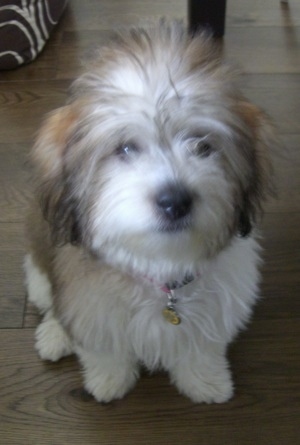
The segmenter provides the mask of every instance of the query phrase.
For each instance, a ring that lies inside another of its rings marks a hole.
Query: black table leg
[[[220,37],[224,36],[225,26],[226,0],[188,0],[188,13],[189,25],[192,32],[197,30],[202,27],[208,28],[212,32],[215,37]]]

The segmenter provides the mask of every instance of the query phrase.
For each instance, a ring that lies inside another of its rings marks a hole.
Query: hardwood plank
[[[300,234],[299,227],[300,213],[289,213],[271,213],[265,214],[262,228],[263,232],[263,236],[262,243],[265,250],[263,254],[268,265],[268,272],[274,273],[279,270],[283,272],[300,272],[300,251],[293,248],[300,243]]]
[[[151,1],[129,0],[118,0],[102,1],[100,4],[98,0],[89,0],[87,7],[82,8],[82,0],[72,0],[72,10],[71,15],[68,19],[69,21],[65,28],[67,31],[72,30],[88,30],[111,29],[115,27],[125,26],[138,23],[142,20],[146,21],[153,20],[157,20],[162,17],[185,19],[187,15],[187,5],[185,1],[179,0],[156,0],[155,4]]]
[[[259,74],[243,73],[238,80],[239,85],[246,97],[247,97],[267,112],[275,123],[277,130],[283,137],[283,143],[284,148],[288,147],[290,141],[286,137],[294,138],[290,135],[300,134],[300,126],[298,117],[299,111],[298,91],[300,82],[300,74],[278,74],[274,73],[270,74]],[[296,144],[292,142],[293,151],[296,151]]]
[[[0,207],[2,210],[0,214],[0,223],[11,222],[23,222],[24,216],[24,211],[27,206],[30,187],[30,168],[28,164],[28,156],[29,148],[27,144],[0,144]]]
[[[24,281],[22,264],[24,253],[24,230],[23,223],[0,223],[0,328],[21,328],[23,325],[23,320],[25,305],[25,297],[23,281]]]
[[[0,83],[0,99],[2,111],[0,118],[0,143],[19,143],[21,142],[32,143],[34,137],[47,113],[64,104],[70,82],[62,81],[40,81],[21,82]]]
[[[300,107],[297,93],[298,89],[296,87],[295,89],[283,86],[282,88],[257,88],[250,89],[244,88],[243,91],[248,98],[267,112],[272,118],[278,130],[282,134],[300,134],[300,125],[298,117],[300,111]]]
[[[276,192],[276,198],[270,199],[266,206],[266,212],[285,212],[292,213],[300,211],[300,196],[299,192],[300,188],[300,153],[299,149],[300,143],[300,135],[284,135],[278,139],[279,143],[278,148],[274,149],[272,159],[274,167],[274,185]]]
[[[1,254],[5,255],[8,252],[20,251],[24,251],[25,244],[24,235],[24,229],[23,220],[18,223],[14,223],[10,222],[6,223],[1,222],[0,225],[1,230],[0,233],[0,248]]]
[[[300,299],[297,297],[300,284],[300,249],[296,247],[300,245],[300,233],[299,229],[300,213],[267,213],[264,217],[262,228],[262,237],[261,244],[263,248],[262,257],[264,261],[262,268],[261,299],[258,304],[254,316],[255,319],[259,318],[264,320],[273,319],[284,320],[300,318]]]
[[[236,26],[244,27],[273,26],[287,27],[298,26],[300,25],[300,3],[296,0],[289,0],[288,5],[283,5],[279,0],[274,2],[274,0],[253,0],[248,2],[244,2],[233,0],[227,0],[227,26],[231,27]]]
[[[271,116],[275,123],[278,131],[283,135],[300,133],[300,126],[298,117],[299,111],[299,107],[298,92],[300,80],[300,74],[259,74],[243,73],[238,80],[238,84],[245,95],[256,104],[261,107]]]
[[[245,73],[300,73],[300,67],[299,47],[300,27],[287,28],[277,27],[229,27],[226,31],[226,37],[224,40],[223,52],[226,57],[233,62],[240,65]]]
[[[300,77],[300,73],[289,74],[271,73],[273,74],[257,73],[245,73],[245,72],[241,74],[239,81],[241,87],[246,89],[253,90],[257,89],[263,93],[266,89],[273,89],[274,92],[278,89],[286,91],[291,89],[295,90],[299,87]]]
[[[63,43],[58,57],[57,78],[60,79],[73,79],[80,75],[85,65],[86,59],[90,58],[92,52],[96,46],[101,46],[109,39],[112,34],[112,30],[95,30],[67,31],[63,34]]]
[[[77,363],[72,357],[55,364],[43,363],[37,357],[33,349],[33,330],[0,331],[0,354],[4,359],[0,362],[1,432],[5,444],[24,444],[24,436],[29,444],[117,444],[121,442],[128,445],[133,443],[146,444],[155,443],[180,445],[188,436],[189,444],[207,443],[214,445],[222,443],[263,444],[281,445],[285,443],[296,445],[298,438],[298,423],[300,411],[299,396],[299,323],[290,321],[282,333],[280,323],[272,322],[253,325],[251,331],[243,335],[230,350],[237,388],[235,397],[225,405],[195,405],[180,395],[169,383],[166,375],[143,376],[136,387],[125,399],[105,405],[98,404],[82,390],[82,385]]]
[[[12,250],[1,252],[0,259],[0,329],[8,327],[11,328],[21,328],[23,324],[23,319],[25,303],[25,298],[23,282],[23,272],[22,268],[23,256],[23,252],[20,248],[15,250]]]

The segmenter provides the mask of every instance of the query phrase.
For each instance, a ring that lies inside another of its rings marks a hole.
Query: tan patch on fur
[[[34,261],[41,271],[49,275],[51,274],[51,267],[53,256],[53,248],[48,224],[43,218],[37,199],[32,198],[26,220],[25,229],[27,246],[27,250],[31,253]]]
[[[64,147],[66,143],[71,131],[74,127],[75,122],[78,118],[78,112],[72,107],[65,107],[58,110],[50,117],[45,126],[44,131],[52,134],[53,141],[58,148]]]
[[[266,114],[253,104],[246,101],[240,101],[237,105],[237,112],[247,125],[253,131],[255,146],[255,156],[258,173],[260,177],[260,192],[262,196],[266,193],[270,193],[273,187],[272,179],[273,173],[270,152],[272,148],[276,145],[274,127]]]
[[[258,127],[260,118],[262,114],[258,108],[254,105],[250,103],[245,101],[242,101],[238,103],[237,108],[238,113],[247,124],[249,126],[254,130]]]
[[[79,118],[78,108],[73,106],[66,106],[57,110],[51,114],[42,127],[32,152],[32,157],[33,161],[38,167],[43,175],[55,174],[60,164],[60,160],[71,134],[75,127],[75,125]]]

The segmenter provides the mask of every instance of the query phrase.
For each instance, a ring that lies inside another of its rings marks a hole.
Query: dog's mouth
[[[158,228],[158,232],[163,233],[168,233],[172,234],[172,233],[176,234],[177,233],[186,231],[190,229],[192,224],[191,218],[187,217],[182,219],[174,221],[169,221],[163,220],[159,221]]]

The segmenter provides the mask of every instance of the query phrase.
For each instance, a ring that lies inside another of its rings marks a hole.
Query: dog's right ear
[[[79,241],[78,222],[76,215],[76,203],[74,199],[69,175],[66,170],[65,163],[65,158],[74,137],[78,120],[78,113],[75,108],[70,105],[59,109],[52,113],[45,122],[40,131],[32,151],[32,160],[36,170],[36,186],[40,201],[44,217],[49,223],[54,242],[58,244],[63,244],[67,242],[76,243]]]
[[[247,172],[248,179],[244,184],[241,196],[241,201],[237,209],[238,221],[238,232],[241,237],[245,237],[249,235],[258,217],[262,212],[262,205],[268,196],[274,195],[273,170],[271,159],[271,153],[277,143],[276,133],[270,120],[264,112],[251,103],[245,100],[238,101],[237,109],[238,115],[244,125],[248,130],[248,140],[245,146],[249,148],[243,152],[248,165]]]

